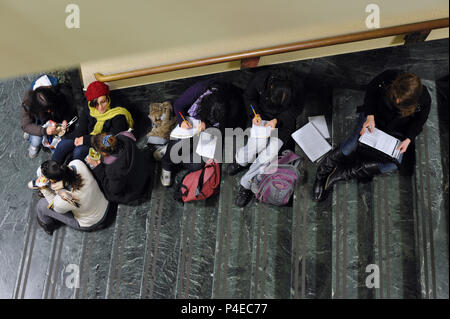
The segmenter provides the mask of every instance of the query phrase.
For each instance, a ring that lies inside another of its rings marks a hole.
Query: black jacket
[[[399,74],[404,72],[400,70],[386,70],[371,81],[368,85],[362,110],[365,115],[374,115],[375,119],[375,126],[389,134],[396,133],[401,133],[405,139],[409,138],[413,143],[416,136],[421,132],[430,112],[431,98],[427,88],[423,85],[423,91],[418,103],[417,111],[409,116],[402,118],[395,107],[387,98],[387,90],[389,86]]]
[[[90,141],[90,134],[93,130],[97,121],[94,117],[90,116],[89,109],[87,105],[83,110],[79,119],[77,128],[71,133],[67,134],[64,138],[69,139],[74,139],[83,136],[83,145],[91,146]],[[129,126],[125,116],[123,115],[118,115],[113,118],[109,120],[105,121],[102,131],[114,135],[129,129]]]
[[[125,204],[143,197],[150,188],[152,175],[151,164],[151,159],[149,155],[142,150],[138,149],[134,141],[129,137],[122,135],[116,136],[122,143],[122,147],[116,156],[116,160],[110,164],[102,163],[98,165],[93,170],[94,175],[107,199],[112,202]]]
[[[250,120],[255,116],[250,106],[252,105],[256,113],[261,115],[263,120],[271,120],[275,118],[277,119],[277,127],[281,129],[285,126],[295,126],[296,117],[301,113],[303,106],[303,83],[300,78],[292,74],[285,73],[284,76],[291,84],[292,90],[292,96],[290,104],[283,106],[271,105],[268,95],[271,79],[276,75],[269,70],[265,70],[256,73],[249,83],[244,93],[245,106],[247,115]]]

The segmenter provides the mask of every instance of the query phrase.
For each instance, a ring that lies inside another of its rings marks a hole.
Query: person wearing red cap
[[[108,85],[98,81],[90,83],[85,93],[86,98],[88,102],[88,106],[84,110],[80,118],[78,127],[70,134],[64,137],[58,145],[51,159],[63,163],[69,153],[73,151],[73,159],[77,159],[84,160],[89,151],[90,143],[90,136],[99,134],[103,132],[115,135],[122,131],[126,131],[134,126],[133,118],[127,109],[123,107],[111,107],[110,91]]]

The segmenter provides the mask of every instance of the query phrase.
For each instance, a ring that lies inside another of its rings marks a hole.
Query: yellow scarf
[[[109,103],[106,111],[102,114],[94,107],[89,106],[90,116],[94,117],[97,121],[92,132],[91,131],[90,135],[96,135],[102,133],[104,122],[108,120],[113,118],[118,115],[125,115],[129,128],[133,128],[134,122],[132,117],[128,110],[122,107],[117,107],[110,109],[110,103]]]

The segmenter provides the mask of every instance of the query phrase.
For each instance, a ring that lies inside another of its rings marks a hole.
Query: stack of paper
[[[309,123],[310,121],[326,140],[327,139],[331,137],[330,136],[327,125],[326,121],[325,116],[321,115],[320,116],[316,116],[308,117]]]
[[[314,162],[319,159],[325,154],[333,148],[330,145],[319,131],[311,121],[291,135],[295,141],[302,149],[311,161]],[[325,127],[327,131],[329,130]]]
[[[197,143],[196,153],[203,157],[211,159],[214,158],[217,141],[217,136],[204,132],[201,132],[199,138],[198,145]]]
[[[172,131],[170,135],[171,138],[175,138],[182,139],[189,138],[195,135],[199,132],[200,128],[201,121],[191,117],[186,117],[186,120],[191,124],[192,128],[188,129],[181,128],[178,124]]]
[[[271,127],[269,126],[265,127],[264,125],[269,121],[266,121],[262,120],[259,126],[253,124],[250,133],[250,137],[255,138],[266,138],[270,137],[271,131]]]
[[[374,127],[372,134],[368,129],[359,139],[360,142],[376,149],[394,158],[399,159],[401,155],[400,150],[397,149],[398,145],[400,145],[401,141],[394,137]]]

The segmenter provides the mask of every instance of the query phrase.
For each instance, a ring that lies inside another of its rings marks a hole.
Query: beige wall
[[[2,35],[0,55],[0,77],[9,77],[67,66],[77,66],[82,63],[84,80],[89,83],[93,72],[113,73],[254,49],[318,38],[367,30],[365,24],[367,3],[376,3],[380,6],[381,27],[385,27],[448,17],[448,1],[441,0],[417,1],[398,0],[394,1],[383,0],[373,1],[351,0],[342,1],[330,0],[312,1],[288,0],[229,0],[225,1],[207,0],[163,0],[159,1],[137,0],[124,1],[88,0],[0,0],[0,24]],[[188,71],[180,71],[146,80],[141,78],[138,82],[151,82],[234,69],[240,67],[236,62]],[[66,16],[65,7],[71,3],[79,4],[81,29],[67,29],[65,25]],[[264,57],[260,63],[278,63],[300,58],[293,53],[278,57]],[[336,54],[328,49],[314,51],[301,53],[309,57]],[[362,45],[357,50],[392,44],[392,39],[387,39],[387,43]],[[344,52],[355,51],[356,45],[338,48]],[[123,86],[139,84],[124,82]]]

